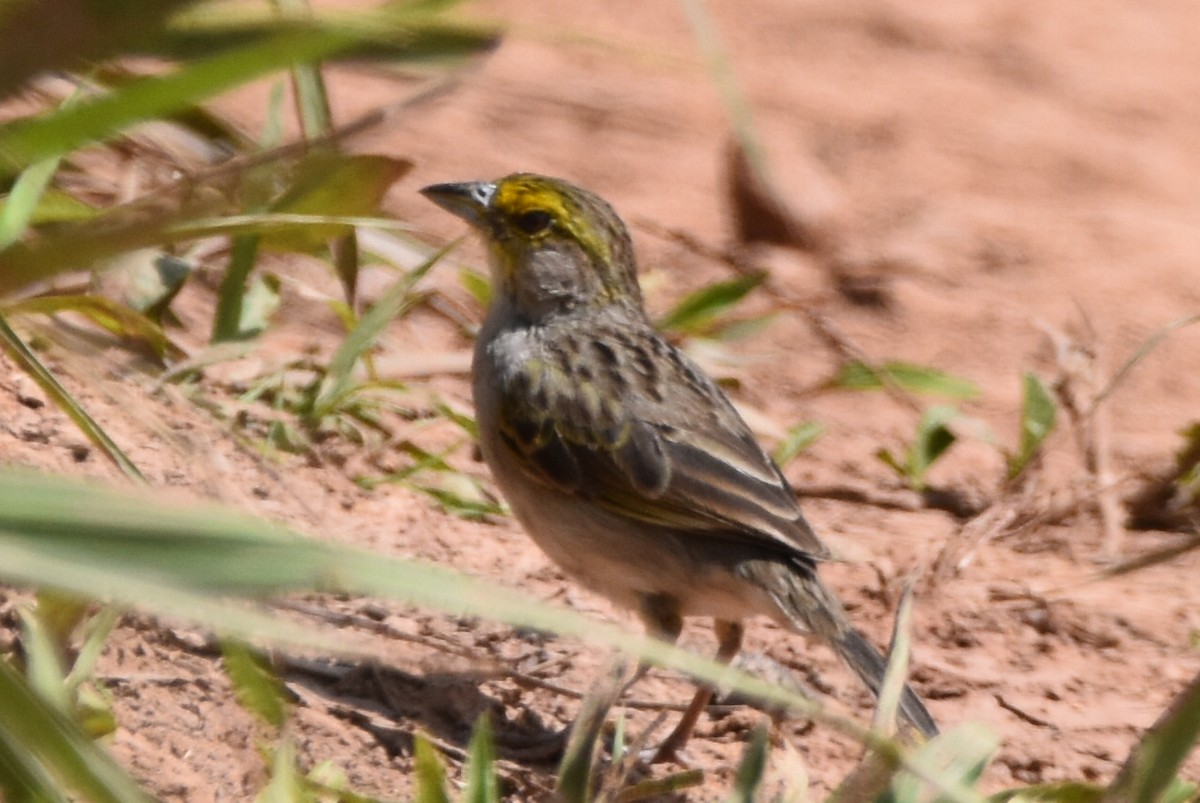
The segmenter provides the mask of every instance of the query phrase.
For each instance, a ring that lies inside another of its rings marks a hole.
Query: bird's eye
[[[520,214],[515,220],[515,225],[524,233],[528,235],[534,235],[542,232],[549,228],[552,222],[551,214],[537,209]]]

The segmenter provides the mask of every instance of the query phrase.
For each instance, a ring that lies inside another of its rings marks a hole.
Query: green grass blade
[[[699,680],[718,684],[813,717],[885,754],[959,803],[979,803],[982,797],[923,754],[911,754],[897,744],[844,719],[829,714],[815,702],[750,675],[610,624],[531,600],[522,593],[440,567],[306,539],[274,525],[212,507],[189,507],[145,493],[117,492],[89,484],[0,469],[0,581],[23,586],[47,586],[202,624],[223,634],[259,643],[385,656],[374,643],[268,615],[247,606],[229,603],[226,596],[257,597],[293,590],[342,592],[385,597],[455,615],[471,614],[556,633],[624,651],[650,663],[683,671]]]
[[[910,638],[912,615],[912,587],[906,587],[900,599],[895,616],[893,635],[889,649],[887,665],[880,689],[872,724],[873,728],[882,733],[895,733],[897,716],[907,676],[911,650]]]
[[[254,803],[316,803],[317,797],[309,793],[305,781],[298,770],[295,746],[291,739],[284,738],[275,746],[270,769],[270,778],[267,784],[257,795]]]
[[[894,387],[913,393],[938,396],[955,400],[966,400],[979,396],[979,388],[970,380],[952,375],[931,367],[900,361],[890,361],[880,366],[871,366],[861,362],[856,361],[845,364],[828,386],[836,389],[870,391]]]
[[[52,778],[55,786],[37,792],[51,799],[62,799],[56,787],[70,791],[96,803],[147,803],[151,800],[124,771],[65,715],[41,699],[12,668],[6,660],[0,660],[0,736],[1,752],[17,759],[30,770],[24,777]]]
[[[351,386],[353,370],[358,361],[373,345],[389,323],[418,302],[419,298],[413,291],[417,282],[453,248],[457,245],[457,240],[440,250],[396,281],[362,317],[357,325],[347,336],[330,361],[326,376],[313,403],[312,418],[318,421],[330,412]]]
[[[413,735],[414,749],[414,803],[451,803],[446,789],[445,771],[434,747],[422,733],[418,732]]]
[[[359,40],[344,31],[313,29],[282,33],[248,48],[238,49],[185,65],[175,72],[138,81],[95,99],[83,101],[41,117],[19,120],[0,127],[0,172],[13,173],[39,161],[109,137],[138,122],[165,116],[245,82],[291,65],[332,55],[352,48]]]
[[[567,803],[587,803],[591,798],[593,783],[593,761],[599,749],[599,742],[608,712],[618,699],[624,687],[626,661],[618,660],[611,665],[594,688],[583,699],[580,710],[572,724],[569,739],[558,769],[557,790],[558,796]]]
[[[1018,451],[1008,457],[1008,477],[1010,481],[1020,475],[1037,453],[1044,441],[1054,429],[1056,421],[1056,405],[1050,392],[1036,375],[1027,371],[1023,378],[1023,401],[1020,428],[1020,441]]]
[[[73,396],[61,385],[49,370],[11,327],[0,314],[0,346],[39,386],[88,438],[99,449],[129,478],[144,482],[144,477],[134,464]]]
[[[264,656],[238,641],[225,639],[221,644],[221,651],[226,672],[230,679],[234,693],[242,707],[277,731],[283,727],[288,715],[288,708],[284,686]]]
[[[703,0],[679,0],[683,9],[721,97],[734,134],[754,169],[761,174],[765,173],[765,153],[755,132],[750,106],[739,86],[712,19]]]
[[[61,157],[54,156],[34,163],[24,170],[15,182],[3,207],[0,211],[0,250],[6,248],[18,239],[26,230],[37,214],[40,200],[48,187],[61,162]]]
[[[801,423],[789,429],[784,439],[773,452],[773,457],[776,463],[782,467],[787,465],[822,436],[825,430],[825,426],[818,422],[811,421]]]
[[[181,356],[182,352],[170,342],[161,326],[146,316],[123,304],[103,296],[91,295],[47,295],[27,298],[0,305],[4,315],[25,314],[53,315],[63,312],[74,312],[84,316],[114,335],[140,340],[160,358],[173,353]]]
[[[726,312],[738,303],[750,292],[763,283],[767,276],[765,271],[706,286],[688,295],[660,319],[658,326],[661,330],[686,334],[701,334],[716,317]]]
[[[729,798],[730,803],[754,803],[758,798],[757,794],[764,778],[769,742],[767,727],[759,726],[753,732],[737,771],[734,788]]]
[[[256,234],[244,234],[233,239],[229,263],[219,288],[210,344],[247,339],[242,330],[243,310],[250,274],[256,264],[261,238]]]
[[[1181,765],[1200,739],[1200,674],[1197,674],[1150,728],[1133,750],[1115,779],[1106,791],[1103,799],[1105,803],[1155,803],[1171,788]]]
[[[996,751],[998,744],[997,737],[981,725],[968,723],[940,735],[919,748],[915,757],[944,783],[969,788],[973,787]],[[909,772],[901,772],[892,780],[890,803],[919,803],[930,799],[927,794],[922,794],[922,781]],[[940,796],[936,800],[945,800]]]
[[[477,721],[468,748],[468,757],[464,772],[466,784],[462,798],[463,803],[497,803],[499,799],[499,786],[495,768],[495,759],[494,742],[490,720],[485,712]]]
[[[332,114],[329,102],[327,89],[318,63],[296,65],[292,70],[292,79],[303,135],[306,140],[312,140],[328,134],[332,128]],[[311,9],[307,0],[274,0],[275,8],[293,15],[311,15]]]

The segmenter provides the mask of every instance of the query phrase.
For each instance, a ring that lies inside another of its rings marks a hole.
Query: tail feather
[[[878,696],[887,664],[882,654],[858,631],[850,624],[840,602],[820,581],[812,567],[800,565],[797,572],[790,574],[784,591],[775,598],[782,611],[801,629],[808,629],[824,639],[856,673],[874,694]],[[899,715],[928,738],[936,737],[939,728],[922,702],[909,685],[904,684],[899,706]]]
[[[834,645],[840,656],[859,676],[874,694],[878,695],[886,668],[886,662],[882,654],[858,631],[850,628],[843,631]],[[902,690],[899,706],[899,714],[927,738],[932,738],[938,734],[938,728],[932,717],[920,699],[907,683]]]

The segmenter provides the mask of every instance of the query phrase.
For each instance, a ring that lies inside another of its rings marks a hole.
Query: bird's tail
[[[858,631],[851,627],[843,631],[838,639],[833,645],[840,656],[858,675],[874,694],[879,694],[886,666],[886,661],[880,652]],[[938,734],[937,725],[921,700],[907,683],[903,687],[899,704],[899,712],[902,718],[916,728],[927,738],[932,738]]]
[[[878,696],[887,664],[885,658],[863,635],[851,625],[838,599],[825,587],[811,570],[801,570],[792,575],[793,582],[781,602],[787,614],[831,645],[874,694]],[[936,737],[938,729],[932,717],[920,699],[909,685],[904,685],[899,705],[899,715],[928,738]]]

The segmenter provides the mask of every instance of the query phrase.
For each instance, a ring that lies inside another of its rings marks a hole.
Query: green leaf
[[[968,788],[973,788],[999,746],[997,736],[981,725],[969,722],[940,735],[920,747],[916,753],[924,767],[928,768],[930,775],[946,783]],[[930,799],[921,792],[922,783],[912,772],[901,772],[893,779],[890,803],[917,803]]]
[[[262,237],[257,234],[247,234],[234,237],[230,251],[230,260],[219,288],[211,340],[212,344],[248,339],[251,335],[242,331],[243,311],[250,274],[256,263]]]
[[[868,391],[879,390],[892,386],[912,393],[938,396],[958,400],[972,399],[979,395],[978,387],[970,380],[948,374],[937,369],[901,361],[890,361],[876,368],[859,361],[854,361],[844,365],[836,377],[828,383],[830,387],[848,390]]]
[[[768,729],[760,725],[754,729],[738,768],[733,790],[729,798],[730,803],[753,803],[758,800],[758,790],[762,783],[765,771],[769,742]]]
[[[74,397],[63,387],[49,370],[11,327],[4,318],[0,315],[0,346],[39,386],[88,438],[131,479],[144,483],[144,478],[135,465]]]
[[[280,14],[264,5],[206,3],[175,17],[169,29],[146,44],[139,52],[164,58],[191,59],[219,52],[233,46],[252,47],[281,32],[326,29],[352,34],[362,40],[352,54],[355,61],[370,61],[385,67],[392,61],[402,68],[415,64],[435,64],[457,66],[494,48],[499,40],[497,27],[449,18],[443,12],[459,2],[437,3],[400,0],[357,12],[315,9],[311,12]]]
[[[242,707],[278,731],[286,722],[288,714],[285,688],[265,657],[260,653],[253,651],[244,644],[234,640],[223,640],[220,646],[226,671],[230,679],[235,695]]]
[[[21,237],[38,213],[40,202],[61,161],[61,157],[50,157],[32,164],[21,173],[0,210],[0,250],[4,249]]]
[[[461,283],[468,292],[485,309],[490,303],[492,295],[491,281],[487,275],[465,267],[460,270],[459,275]]]
[[[446,788],[445,771],[435,749],[424,735],[418,732],[413,734],[414,750],[414,771],[415,803],[451,803]]]
[[[466,784],[462,798],[463,803],[499,803],[499,784],[495,769],[494,741],[489,717],[486,712],[477,719],[472,737],[468,746],[468,755],[464,773]]]
[[[217,55],[185,64],[172,73],[145,78],[114,90],[108,94],[83,100],[42,116],[15,120],[0,127],[0,175],[18,172],[39,161],[72,151],[95,141],[104,140],[139,122],[166,116],[233,87],[282,68],[348,51],[363,43],[363,38],[347,31],[313,26],[306,29],[285,30],[248,47],[230,49]]]
[[[150,803],[151,798],[139,789],[136,783],[64,713],[56,709],[34,692],[5,659],[0,658],[0,766],[6,771],[0,774],[0,787],[7,792],[15,776],[20,785],[39,799],[59,801],[66,799],[64,792],[99,803]]]
[[[715,283],[689,294],[658,321],[658,328],[664,331],[686,334],[704,334],[715,318],[729,310],[766,279],[768,274],[763,272]]]
[[[311,794],[297,767],[295,747],[290,739],[284,739],[276,746],[270,770],[270,779],[265,787],[255,797],[255,803],[317,803],[316,796]]]
[[[84,316],[112,334],[143,341],[159,359],[171,355],[182,355],[181,351],[169,341],[161,327],[151,319],[118,301],[95,295],[47,295],[32,297],[0,305],[5,315],[22,314],[53,315],[64,312],[73,312]]]
[[[22,644],[25,655],[25,665],[26,675],[33,689],[45,700],[66,716],[74,716],[73,706],[65,682],[67,670],[64,664],[65,653],[62,646],[52,634],[52,629],[36,612],[25,609],[18,611],[22,626]]]
[[[1056,406],[1052,396],[1045,386],[1035,374],[1027,372],[1023,378],[1023,404],[1021,417],[1020,444],[1017,452],[1008,456],[1008,479],[1013,479],[1020,475],[1037,453],[1043,442],[1053,430],[1056,422]]]
[[[622,788],[616,799],[622,803],[630,801],[666,799],[669,795],[702,785],[705,779],[704,771],[699,768],[672,773],[665,776],[648,778]]]
[[[587,693],[581,703],[580,710],[571,726],[569,737],[558,771],[557,793],[560,798],[568,803],[587,803],[591,798],[593,783],[593,762],[599,750],[603,727],[609,712],[624,690],[627,665],[626,659],[618,658],[610,664],[605,672]],[[622,754],[615,746],[613,756],[618,760]]]
[[[1075,781],[1061,781],[1018,788],[995,794],[988,798],[988,803],[1099,803],[1105,789],[1096,785]]]
[[[239,336],[245,338],[256,337],[266,330],[270,319],[279,308],[281,301],[280,297],[282,282],[278,277],[272,274],[265,274],[254,277],[251,281],[242,300],[239,323]]]
[[[359,359],[371,348],[388,324],[416,304],[421,297],[414,292],[414,287],[436,263],[458,243],[452,243],[433,255],[422,264],[408,272],[393,284],[360,319],[357,326],[349,333],[330,361],[327,371],[312,405],[311,421],[318,422],[332,411],[351,387],[353,370]]]
[[[815,442],[825,431],[825,426],[817,422],[810,421],[799,424],[790,428],[782,442],[777,446],[773,453],[773,458],[779,466],[784,467]]]
[[[39,198],[26,223],[30,226],[35,226],[51,223],[76,222],[90,219],[98,213],[97,209],[63,191],[51,187],[45,190]],[[11,194],[0,199],[0,215],[3,215],[12,198]],[[6,248],[15,238],[3,244]]]
[[[918,423],[914,441],[906,450],[902,459],[883,447],[876,452],[876,457],[890,467],[915,490],[922,491],[927,487],[926,476],[930,468],[950,447],[957,438],[947,425],[960,415],[953,406],[936,405],[927,409]]]
[[[412,163],[407,160],[375,155],[348,155],[322,150],[310,154],[298,165],[289,190],[270,205],[270,213],[314,216],[314,225],[264,236],[263,247],[269,250],[311,252],[325,245],[329,240],[352,232],[352,228],[343,224],[322,225],[315,220],[320,217],[359,217],[376,214],[386,191],[401,177],[411,169]]]
[[[948,428],[948,423],[958,416],[957,408],[939,405],[927,409],[920,420],[915,441],[909,451],[907,462],[910,475],[916,482],[918,488],[924,488],[926,475],[932,466],[950,447],[957,437]]]
[[[1104,803],[1156,803],[1175,783],[1179,768],[1200,739],[1200,673],[1175,697],[1167,709],[1147,731],[1131,752],[1117,776],[1104,794]]]
[[[959,803],[979,803],[980,796],[957,781],[942,779],[924,754],[913,754],[845,719],[830,714],[813,701],[735,669],[616,626],[538,602],[514,590],[436,566],[304,538],[275,525],[210,506],[183,505],[160,494],[118,492],[90,484],[0,469],[0,582],[23,586],[48,586],[205,625],[225,636],[285,647],[323,650],[388,659],[378,643],[308,623],[298,623],[228,599],[232,596],[250,599],[291,590],[326,591],[382,596],[456,615],[472,614],[573,637],[631,653],[655,665],[682,670],[699,681],[719,683],[753,697],[801,712],[885,753]],[[10,710],[0,693],[0,750]],[[29,728],[45,727],[36,720]]]

